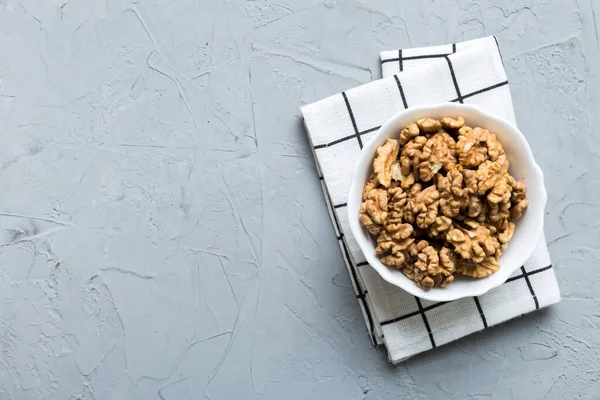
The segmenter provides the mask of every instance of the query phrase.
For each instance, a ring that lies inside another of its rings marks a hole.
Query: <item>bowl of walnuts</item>
[[[469,105],[448,103],[434,106],[410,108],[395,115],[384,124],[369,143],[364,146],[353,170],[348,201],[348,217],[352,233],[369,264],[387,281],[418,297],[433,301],[450,301],[465,297],[481,295],[505,282],[532,254],[542,233],[546,194],[542,173],[523,134],[509,122]]]

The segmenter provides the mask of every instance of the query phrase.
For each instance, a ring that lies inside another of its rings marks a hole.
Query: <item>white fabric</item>
[[[345,207],[352,168],[363,144],[368,142],[383,123],[398,111],[408,107],[450,101],[456,101],[474,105],[516,123],[511,96],[499,48],[495,36],[443,46],[385,52],[381,53],[383,78],[303,107],[302,111],[306,128],[314,153],[327,203],[343,255],[371,337],[375,344],[384,344],[387,348],[390,361],[396,363],[416,354],[460,338],[464,336],[559,301],[560,293],[544,239],[542,238],[531,259],[502,286],[476,298],[467,298],[447,303],[434,303],[419,299],[384,281],[367,263],[350,232]]]

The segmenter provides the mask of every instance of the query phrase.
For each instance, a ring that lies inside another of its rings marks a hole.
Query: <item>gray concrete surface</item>
[[[254,0],[141,1],[0,0],[0,399],[599,399],[600,196],[600,140],[596,120],[600,106],[600,48],[597,0],[483,0],[475,4],[467,0]],[[378,77],[379,50],[464,40],[497,33],[512,87],[518,121],[545,172],[549,197],[545,231],[564,297],[560,305],[477,334],[391,367],[383,350],[371,347],[331,228],[297,107]]]

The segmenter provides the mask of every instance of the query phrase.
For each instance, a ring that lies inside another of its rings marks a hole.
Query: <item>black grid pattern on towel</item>
[[[361,285],[357,275],[356,268],[350,257],[350,253],[345,242],[343,238],[337,238],[343,250],[343,256],[346,262],[349,267],[351,274],[351,278],[355,284],[357,291],[356,296],[360,301],[364,311],[368,325],[368,329],[373,345],[377,345],[377,340],[375,334],[374,324],[371,310],[367,301],[366,296],[368,292]],[[336,216],[336,223],[339,230],[339,223]]]
[[[358,278],[356,268],[363,263],[360,263],[355,266],[350,257],[350,253],[346,244],[344,238],[339,221],[335,212],[336,207],[332,206],[331,200],[324,182],[324,176],[319,172],[319,178],[326,200],[326,204],[328,208],[337,237],[338,244],[339,244],[342,251],[342,256],[349,271],[356,297],[360,300],[359,304],[362,310],[370,337],[374,346],[378,345],[375,332],[373,316],[366,298],[367,290],[363,288],[363,286]],[[341,204],[336,208],[344,207],[347,205],[345,204]],[[318,163],[316,168],[319,170]]]
[[[420,314],[423,316],[424,321],[427,319],[424,313],[449,303],[447,302],[439,302],[426,307],[419,307],[419,310],[401,315],[392,319],[386,320],[381,322],[382,327],[383,326],[391,324],[407,319]],[[522,274],[510,278],[505,282],[507,283],[523,279],[529,282],[529,277],[548,270],[552,268],[552,265],[551,265],[528,272],[525,272],[524,267],[521,267]],[[475,304],[482,319],[483,326],[487,328],[488,324],[480,304],[478,298],[474,297]],[[538,303],[532,288],[531,283],[527,284],[534,300],[537,309],[539,309],[539,303]]]
[[[340,143],[356,138],[358,140],[359,146],[362,150],[362,142],[361,137],[364,135],[378,130],[381,126],[377,126],[361,131],[358,130],[356,123],[355,115],[351,107],[345,92],[343,94],[354,130],[354,133],[340,138],[330,142],[314,145],[315,150],[333,146]],[[476,91],[465,94],[461,94],[452,66],[450,59],[446,58],[453,78],[453,82],[457,97],[447,100],[450,102],[458,102],[463,103],[464,99],[479,95],[480,94],[491,91],[509,84],[507,80],[485,87]],[[404,106],[408,109],[408,106],[404,90],[400,82],[398,75],[393,75],[397,83]]]
[[[462,93],[456,77],[450,56],[456,52],[456,44],[452,44],[452,53],[414,56],[410,57],[403,57],[401,49],[398,54],[398,58],[382,60],[382,63],[391,62],[398,62],[400,71],[402,71],[404,62],[408,60],[430,58],[442,58],[446,60],[457,97],[447,101],[463,103],[464,99],[503,87],[509,83],[505,80],[466,94]],[[345,259],[348,263],[354,285],[358,289],[357,297],[361,302],[364,309],[372,341],[376,345],[372,314],[366,299],[368,293],[362,286],[358,280],[356,268],[367,265],[367,262],[354,263],[350,256],[344,237],[341,233],[338,239],[341,243]],[[354,132],[328,143],[312,145],[315,152],[320,149],[327,148],[349,140],[356,139],[360,150],[363,146],[361,136],[378,130],[381,126],[375,126],[362,131],[358,129],[357,120],[348,96],[343,91],[342,95]],[[379,322],[382,326],[398,322],[416,315],[421,315],[429,336],[432,348],[436,347],[435,339],[427,317],[427,312],[448,303],[440,302],[423,308],[420,298],[414,297],[418,308],[417,311],[399,315],[395,318]],[[532,285],[529,276],[551,269],[551,265],[527,273],[525,268],[521,267],[522,274],[508,279],[507,282],[524,279],[537,309],[539,309],[539,303]],[[347,203],[331,204],[332,212],[338,233],[342,231],[337,218],[336,211],[346,207]],[[394,76],[404,108],[408,108],[405,91],[401,83],[400,76]],[[480,316],[483,327],[488,328],[487,320],[478,298],[474,296],[473,300]],[[497,46],[499,55],[502,60],[499,46]]]

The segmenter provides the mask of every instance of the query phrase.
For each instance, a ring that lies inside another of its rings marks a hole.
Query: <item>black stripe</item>
[[[499,55],[501,59],[501,61],[504,67],[504,63],[503,58],[499,44],[497,39],[496,36],[493,36],[494,39],[498,50]]]
[[[489,91],[503,86],[508,84],[508,81],[504,81],[487,87],[470,93],[462,96],[463,100],[470,97]],[[460,100],[457,98],[450,100],[450,102],[457,102]]]
[[[461,97],[463,98],[463,99],[477,95],[503,86],[508,84],[508,81],[504,81],[504,82],[499,83],[485,88],[468,94]]]
[[[396,75],[394,75],[402,100],[403,104],[405,109],[409,108],[408,107],[405,95],[401,84],[398,76]]]
[[[457,94],[457,98],[460,103],[464,103],[458,84],[453,67],[451,62],[448,56],[445,57],[445,58],[447,62],[455,88]]]
[[[418,311],[412,312],[389,320],[383,321],[380,325],[385,326],[383,325],[393,324],[393,323],[401,321],[420,314],[421,312],[419,309]],[[447,304],[447,302],[439,302],[427,307],[423,308],[423,311],[428,311],[436,308],[445,304]]]
[[[365,297],[360,298],[360,299],[366,312],[368,320],[369,326],[369,334],[370,334],[373,345],[376,346],[378,345],[377,340],[375,335],[375,331],[373,326],[373,322],[370,310],[366,301]]]
[[[507,283],[518,280],[525,277],[523,276],[525,275],[520,274],[522,275],[515,276],[510,278],[505,281],[505,283]]]
[[[483,326],[485,328],[489,327],[488,326],[486,318],[484,314],[480,303],[478,297],[476,297],[472,298],[474,299],[475,303],[482,320]]]
[[[377,130],[381,128],[381,126],[376,126],[378,127],[371,128],[360,132],[359,135],[363,136],[362,135],[370,133]]]
[[[452,54],[456,53],[456,45],[454,42],[452,45]]]
[[[414,56],[404,57],[403,60],[408,60],[423,59],[440,58],[448,56],[450,54],[435,54],[431,55],[426,55]]]
[[[343,97],[354,129],[355,133],[355,137],[357,138],[360,149],[364,148],[363,147],[362,141],[360,137],[360,133],[357,127],[357,124],[353,113],[350,105],[349,101],[345,92],[342,92]]]
[[[530,281],[526,271],[525,270],[523,265],[521,268],[521,269],[523,273],[524,277],[532,297],[535,303],[535,306],[536,310],[539,309],[539,303],[537,298]]]
[[[416,311],[390,320],[388,320],[381,322],[381,326],[383,326],[401,321],[405,319],[407,319],[420,314],[421,311]]]
[[[533,271],[527,272],[528,277],[529,276],[534,275],[541,272],[548,270],[552,268],[552,265],[549,265],[547,266]]]
[[[319,180],[323,181],[324,179],[324,177],[323,176],[319,176]]]
[[[366,289],[364,292],[357,295],[355,296],[359,299],[361,299],[365,297],[368,292]]]
[[[415,296],[415,299],[419,308],[419,310],[426,328],[428,332],[430,341],[433,348],[437,347],[436,346],[433,335],[424,310],[420,300],[419,298]]]
[[[400,49],[399,52],[399,58],[398,56],[399,64],[399,71],[402,72],[403,70],[403,62],[402,53],[402,49]]]
[[[333,220],[335,224],[336,231],[341,233],[341,229],[340,226],[336,213],[332,210],[330,210],[332,215],[333,215]],[[327,205],[329,209],[331,206],[331,199],[329,199],[329,201]],[[339,236],[338,239],[339,241]]]
[[[314,148],[315,150],[331,146],[345,141],[353,138],[357,136],[354,134],[351,135],[347,136],[328,143],[326,144],[315,145]]]
[[[347,206],[347,203],[340,203],[342,204],[337,204],[333,206],[334,208],[335,209],[345,207]]]
[[[444,54],[424,55],[414,56],[402,57],[402,61],[410,60],[423,59],[442,58],[447,56],[451,54],[452,53],[448,54]],[[400,61],[400,58],[389,58],[391,59],[386,59],[381,61],[382,65],[383,63],[392,62],[396,62]]]
[[[342,233],[339,222],[337,218],[337,217],[336,213],[332,210],[330,210],[332,215],[334,216],[335,228],[337,228],[337,232],[339,232],[341,236],[342,234]],[[331,202],[327,205],[330,207]],[[338,235],[338,241],[340,237]]]
[[[341,240],[343,252],[345,257],[345,261],[348,265],[351,272],[351,278],[353,281],[356,288],[359,293],[364,293],[359,281],[354,267],[349,254],[345,241]],[[366,314],[369,326],[367,328],[371,337],[372,342],[374,346],[377,346],[377,341],[375,336],[375,332],[374,328],[372,315],[364,296],[360,299]],[[335,212],[333,212],[335,224],[339,232],[341,232],[340,226]]]
[[[550,269],[552,268],[552,265],[551,265],[544,267],[530,272],[526,272],[526,274],[523,274],[507,279],[505,283],[506,283],[520,279],[526,277],[524,276],[529,276],[537,274]]]
[[[331,142],[324,144],[317,145],[313,146],[314,150],[324,148],[352,139],[356,137],[356,134],[351,134],[353,135],[346,136]],[[380,129],[381,126],[376,126],[378,127],[371,128],[360,132],[359,135],[364,135],[375,131],[379,129]]]
[[[377,342],[371,312],[367,303],[365,296],[359,298],[363,305],[363,307],[367,316],[368,324],[369,324],[368,329],[373,345],[377,347]],[[344,241],[342,241],[343,249],[346,256],[347,262],[349,263],[351,272],[352,278],[356,284],[356,287],[363,293],[354,268],[351,260],[349,256],[349,252],[346,246]]]
[[[357,262],[357,267],[359,267],[364,266],[370,264],[366,261],[358,263]]]
[[[339,236],[337,236],[337,237],[338,242],[340,239],[341,241],[344,236],[343,232],[342,234],[341,232]]]

